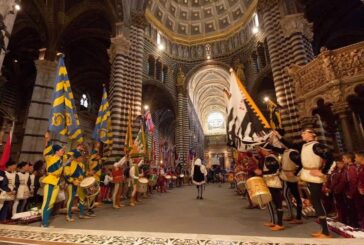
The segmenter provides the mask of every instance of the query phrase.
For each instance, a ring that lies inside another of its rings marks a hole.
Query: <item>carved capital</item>
[[[110,61],[112,64],[114,60],[117,55],[124,54],[128,53],[130,46],[130,42],[123,34],[119,34],[119,35],[113,38],[111,38],[111,45],[109,51],[108,49],[109,58],[110,56]]]
[[[341,117],[346,117],[349,110],[349,106],[347,102],[346,101],[342,101],[339,103],[335,103],[332,108],[332,109],[334,113],[334,114],[338,114]]]
[[[309,41],[313,41],[313,32],[312,30],[313,24],[308,22],[304,17],[303,14],[294,14],[290,15],[287,15],[283,17],[282,17],[280,22],[283,33],[284,36],[288,38],[289,37],[293,34],[298,32],[303,34]]]

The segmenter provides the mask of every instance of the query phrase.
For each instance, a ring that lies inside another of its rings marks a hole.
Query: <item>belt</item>
[[[308,170],[321,170],[321,168],[313,168],[303,167],[303,169]]]

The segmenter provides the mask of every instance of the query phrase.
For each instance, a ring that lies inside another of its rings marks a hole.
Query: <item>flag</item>
[[[147,110],[145,114],[145,123],[149,133],[153,133],[154,131],[154,123],[153,123],[151,114],[149,110]]]
[[[282,123],[280,111],[280,107],[275,103],[269,99],[266,102],[269,113],[269,121],[271,128],[276,130],[278,129],[282,129]]]
[[[132,125],[132,117],[131,108],[129,108],[128,115],[128,123],[127,128],[125,141],[124,146],[124,150],[125,154],[128,154],[131,150],[133,146]]]
[[[263,115],[245,88],[237,77],[233,70],[231,70],[230,90],[228,93],[229,97],[229,102],[227,111],[228,115],[227,122],[227,126],[228,144],[240,151],[248,150],[252,146],[260,144],[265,142],[269,136],[270,127],[268,122]]]
[[[132,149],[130,152],[130,156],[146,156],[147,150],[146,145],[145,134],[143,128],[143,126],[139,131],[136,138],[135,139],[133,143]]]
[[[74,99],[66,69],[63,57],[61,57],[59,61],[53,94],[52,97],[52,104],[51,113],[49,121],[49,130],[52,132],[68,136],[69,139],[72,139],[78,142],[83,142],[83,138],[78,117],[76,110]]]
[[[108,100],[106,89],[104,86],[103,90],[103,94],[102,99],[99,110],[98,115],[93,133],[93,138],[97,141],[102,142],[105,144],[111,144],[112,142],[112,136],[111,119]]]
[[[4,147],[4,148],[0,162],[0,170],[5,170],[6,168],[6,164],[9,160],[10,159],[11,147],[12,140],[14,128],[15,123],[13,121],[11,129],[8,135],[7,141]]]

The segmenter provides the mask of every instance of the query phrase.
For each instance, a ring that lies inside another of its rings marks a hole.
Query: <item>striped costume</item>
[[[67,191],[68,189],[67,211],[67,217],[72,220],[72,206],[74,198],[77,192],[79,198],[79,202],[80,216],[84,216],[85,196],[78,184],[76,183],[77,181],[81,182],[85,176],[85,167],[83,163],[75,160],[73,160],[65,166],[64,171],[65,180],[66,180],[68,184]]]
[[[48,144],[43,153],[45,159],[47,176],[41,181],[45,184],[44,189],[43,202],[41,210],[42,216],[42,225],[46,228],[49,224],[49,218],[51,214],[53,206],[56,200],[59,190],[59,186],[60,178],[62,174],[63,170],[63,157],[57,156],[52,148],[52,144]]]

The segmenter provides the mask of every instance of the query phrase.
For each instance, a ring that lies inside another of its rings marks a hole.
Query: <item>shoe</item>
[[[199,199],[199,196],[197,196],[196,199]]]
[[[320,231],[316,232],[315,232],[311,234],[312,237],[316,237],[322,234],[322,232]]]
[[[114,210],[115,209],[119,209],[121,207],[117,205],[113,205]]]
[[[201,195],[200,199],[203,200],[203,197]]]
[[[126,206],[123,204],[119,204],[119,206],[118,204],[119,208],[124,207]]]
[[[67,216],[66,219],[66,221],[70,222],[74,222],[76,220]]]
[[[285,227],[284,226],[276,225],[270,228],[272,231],[280,231],[285,229]]]
[[[41,228],[45,228],[46,229],[50,228],[54,228],[54,226],[45,225],[41,224]]]
[[[86,216],[91,217],[96,217],[95,213],[91,212],[88,212],[86,215]]]
[[[316,237],[315,235],[315,238],[320,239],[328,239],[333,237],[331,235],[327,235],[322,233],[320,235],[319,233]]]
[[[290,224],[303,224],[303,221],[301,220],[294,219],[288,222]]]
[[[89,219],[91,218],[85,215],[81,215],[80,214],[79,219]]]
[[[264,223],[263,225],[267,227],[273,227],[276,225],[272,223]]]
[[[137,206],[136,205],[136,203],[134,202],[130,202],[130,204],[129,205],[133,207]]]

